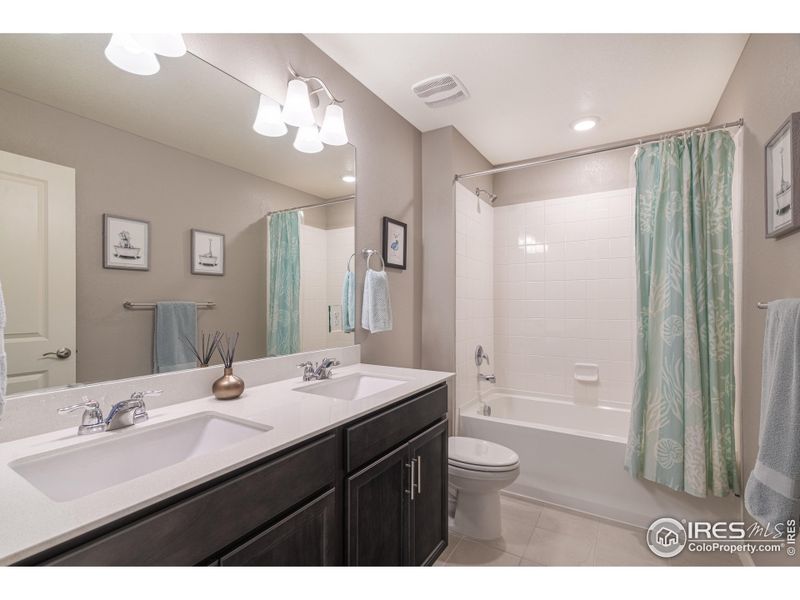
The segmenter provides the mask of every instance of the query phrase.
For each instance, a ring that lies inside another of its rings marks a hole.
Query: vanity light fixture
[[[319,130],[315,124],[299,127],[293,146],[297,150],[304,153],[317,153],[322,151],[324,147],[319,134]]]
[[[335,146],[341,146],[348,143],[348,137],[345,128],[343,112],[342,108],[338,105],[333,103],[327,106],[322,126],[320,132],[320,138],[323,143]]]
[[[140,33],[136,34],[132,34],[135,40],[145,49],[160,56],[177,58],[186,54],[187,50],[182,34],[178,33],[153,33],[145,34]]]
[[[269,137],[280,137],[286,134],[288,130],[281,116],[281,106],[274,100],[262,94],[260,98],[258,110],[253,126],[254,131],[262,135]]]
[[[346,183],[353,183],[356,181],[356,177],[351,174],[347,174],[342,176],[342,181]]]
[[[600,119],[597,117],[591,116],[583,117],[575,121],[571,124],[571,128],[575,131],[580,132],[587,131],[592,129],[599,123]]]
[[[160,66],[155,53],[146,49],[136,40],[132,34],[122,33],[113,33],[104,53],[106,58],[117,67],[129,73],[140,75],[151,75],[159,72]]]
[[[179,57],[184,55],[187,50],[182,34],[147,34],[113,33],[105,51],[105,56],[113,64],[124,71],[139,75],[152,75],[161,70],[157,55],[168,57]]]
[[[306,82],[300,79],[293,79],[289,81],[287,88],[286,100],[282,112],[282,119],[286,124],[298,127],[304,127],[315,125],[315,120],[311,107],[308,86]]]

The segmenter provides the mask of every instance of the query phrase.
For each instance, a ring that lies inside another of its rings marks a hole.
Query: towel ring
[[[348,260],[347,265],[347,272],[350,272],[351,270],[351,263],[356,254],[354,253],[353,253]]]
[[[366,255],[367,267],[369,270],[370,266],[370,262],[373,255],[377,255],[380,260],[381,266],[381,271],[385,271],[385,263],[379,251],[370,249],[365,249],[361,252]]]

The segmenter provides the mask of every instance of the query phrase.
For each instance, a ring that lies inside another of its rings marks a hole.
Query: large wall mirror
[[[7,309],[8,394],[150,374],[178,368],[173,364],[159,364],[172,342],[180,355],[182,339],[160,339],[168,327],[154,333],[156,302],[197,302],[197,333],[239,332],[237,361],[354,344],[345,286],[353,262],[356,158],[353,145],[327,146],[319,153],[307,154],[294,149],[295,127],[282,137],[265,137],[252,130],[261,93],[192,54],[161,60],[160,72],[147,77],[116,69],[103,55],[110,35],[0,35],[0,279]],[[325,102],[313,108],[320,123]]]

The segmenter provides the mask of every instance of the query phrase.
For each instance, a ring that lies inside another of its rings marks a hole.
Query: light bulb
[[[347,144],[348,140],[343,117],[343,109],[338,105],[334,104],[330,104],[326,109],[324,118],[320,132],[320,137],[321,141],[328,145],[339,146]]]
[[[253,126],[254,131],[262,135],[270,137],[281,137],[287,133],[287,128],[281,117],[281,107],[276,101],[262,94],[260,98],[258,110]]]
[[[346,183],[353,183],[356,181],[356,177],[351,174],[347,174],[341,177],[342,181]]]
[[[286,124],[298,127],[303,127],[315,125],[315,120],[311,108],[307,84],[299,79],[294,79],[288,82],[286,100],[281,114],[283,120]]]
[[[131,35],[143,48],[155,54],[167,57],[181,57],[187,52],[187,48],[181,33],[154,33],[146,34],[138,33]]]
[[[160,65],[154,53],[147,50],[138,43],[131,34],[119,33],[113,33],[104,53],[107,59],[117,67],[127,72],[139,75],[152,75],[159,71]]]
[[[308,125],[305,127],[300,127],[297,131],[297,137],[294,138],[294,148],[300,152],[304,152],[307,154],[314,154],[317,152],[322,152],[323,145],[319,138],[319,130],[316,125]]]

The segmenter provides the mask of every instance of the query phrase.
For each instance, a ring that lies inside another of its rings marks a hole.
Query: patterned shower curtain
[[[295,353],[300,350],[300,261],[299,218],[296,211],[274,214],[269,219],[268,233],[269,237],[269,296],[267,322],[268,339],[267,356],[275,356]]]
[[[696,132],[641,147],[635,160],[636,182],[636,253],[638,306],[637,335],[637,368],[625,467],[631,474],[695,496],[723,496],[740,491],[734,444],[734,327],[731,206],[734,143],[727,131]]]

